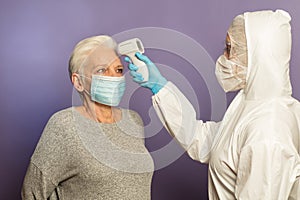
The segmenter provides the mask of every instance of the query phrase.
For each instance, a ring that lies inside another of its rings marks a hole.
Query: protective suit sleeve
[[[196,113],[192,105],[174,84],[169,81],[157,94],[152,97],[153,106],[157,114],[164,126],[171,135],[176,138],[179,143],[187,152],[192,159],[197,160],[204,163],[208,163],[209,159],[209,156],[213,140],[218,130],[219,123],[213,122],[207,122],[205,123],[201,120],[196,120]]]
[[[49,177],[45,176],[38,167],[37,167],[31,162],[28,167],[26,175],[24,179],[21,195],[23,200],[25,200],[48,199],[55,189],[56,187],[52,182]]]
[[[267,122],[264,125],[260,124],[256,124],[257,127],[253,127],[248,130],[248,141],[246,141],[246,145],[242,148],[238,165],[236,186],[235,187],[235,195],[237,199],[253,199],[253,197],[266,200],[275,199],[299,199],[299,181],[300,165],[299,156],[290,139],[289,134],[289,129],[277,121],[271,125]]]

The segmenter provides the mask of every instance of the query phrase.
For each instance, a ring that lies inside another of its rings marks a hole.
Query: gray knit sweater
[[[150,194],[151,182],[153,171],[153,162],[151,157],[144,145],[143,134],[143,124],[141,119],[137,113],[133,111],[122,109],[122,119],[118,122],[111,124],[105,124],[96,122],[86,118],[79,113],[75,108],[69,108],[58,112],[53,115],[48,122],[44,130],[32,157],[24,180],[22,191],[22,198],[27,200],[36,199],[41,199],[90,200],[98,199],[109,200],[145,200],[150,199]]]

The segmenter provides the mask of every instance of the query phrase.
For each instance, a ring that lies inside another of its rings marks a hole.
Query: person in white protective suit
[[[124,59],[129,63],[129,68],[134,81],[147,88],[153,92],[153,105],[160,119],[169,133],[177,139],[192,159],[209,164],[209,199],[261,199],[265,200],[274,199],[283,200],[287,199],[291,200],[300,199],[300,103],[292,97],[292,88],[290,83],[289,68],[291,49],[291,38],[290,15],[283,10],[267,11],[248,12],[238,16],[234,19],[227,33],[226,50],[216,63],[216,75],[220,84],[226,92],[240,90],[227,110],[222,121],[218,122],[197,120],[195,111],[191,104],[173,83],[165,79],[147,56],[137,53],[136,56],[147,64],[150,75],[148,82],[144,82],[141,74],[137,72],[138,67],[131,63],[128,57]]]

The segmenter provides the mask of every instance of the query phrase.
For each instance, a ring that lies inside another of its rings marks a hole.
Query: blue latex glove
[[[141,74],[137,72],[138,68],[138,66],[134,65],[130,59],[129,57],[125,57],[125,59],[124,60],[129,63],[128,67],[130,71],[130,73],[133,78],[134,82],[136,82],[140,84],[143,87],[151,89],[151,90],[153,94],[157,94],[161,88],[162,88],[166,85],[167,81],[161,74],[158,69],[152,61],[146,56],[140,53],[136,53],[135,56],[140,60],[144,62],[148,68],[149,74],[149,78],[147,82],[143,82],[143,78],[144,79]]]

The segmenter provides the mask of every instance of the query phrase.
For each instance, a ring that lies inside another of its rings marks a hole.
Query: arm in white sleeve
[[[219,123],[213,122],[207,122],[205,123],[201,120],[196,120],[196,112],[191,104],[175,85],[170,82],[168,82],[157,94],[152,97],[153,106],[157,114],[164,126],[171,135],[176,138],[179,143],[187,152],[192,159],[207,163],[209,159],[209,154],[213,140],[218,130]]]
[[[266,200],[277,199],[299,199],[299,193],[300,163],[299,156],[289,136],[291,131],[282,123],[273,121],[272,125],[267,122],[263,124],[254,124],[250,130],[247,130],[248,138],[246,145],[242,148],[238,165],[237,178],[235,190],[236,199],[262,199]]]

